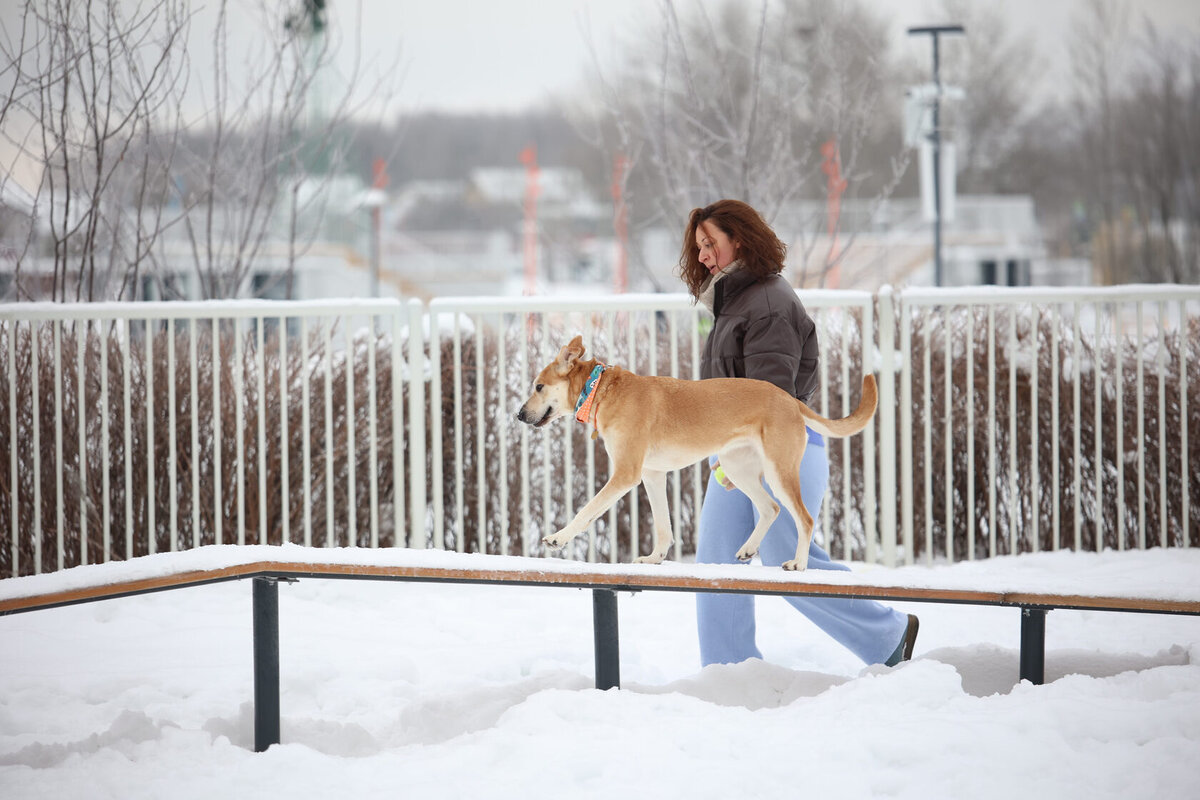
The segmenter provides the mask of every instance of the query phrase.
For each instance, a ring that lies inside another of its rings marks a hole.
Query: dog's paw
[[[658,564],[662,563],[665,555],[652,553],[648,555],[635,558],[633,563],[644,564]]]
[[[787,561],[782,565],[785,570],[794,571],[802,571],[806,570],[807,564],[807,558],[802,560],[798,559],[795,559]]]
[[[758,555],[758,549],[745,546],[740,550],[739,550],[735,557],[738,560],[744,562],[748,562]]]
[[[562,549],[573,537],[561,531],[547,536],[542,539],[543,544],[552,549]]]

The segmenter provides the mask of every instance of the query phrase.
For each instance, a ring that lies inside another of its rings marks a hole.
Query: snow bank
[[[1200,618],[1055,610],[1048,616],[1046,686],[1017,683],[1018,610],[1005,608],[897,603],[923,618],[914,661],[895,669],[864,667],[776,597],[758,599],[758,640],[767,660],[699,669],[692,596],[683,592],[620,593],[622,690],[599,692],[592,687],[591,593],[568,588],[462,586],[305,579],[280,588],[283,745],[252,753],[251,587],[243,581],[0,617],[0,796],[15,798],[207,798],[269,792],[289,798],[383,798],[674,797],[705,798],[830,796],[840,798],[1193,798],[1200,773]],[[1196,577],[1195,555],[1184,550],[1095,555],[1052,554],[932,568],[871,569],[871,580],[1033,580],[1042,572],[1077,588],[1098,579],[1142,587],[1143,570],[1173,581]],[[314,557],[461,560],[445,553],[321,551]],[[167,554],[131,564],[89,567],[96,574],[162,570],[189,554]],[[213,547],[191,557],[216,566],[263,554]],[[76,581],[66,572],[26,583]],[[548,560],[537,568],[576,569],[573,564]]]

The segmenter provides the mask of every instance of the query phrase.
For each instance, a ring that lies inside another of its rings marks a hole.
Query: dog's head
[[[563,415],[573,414],[579,388],[573,389],[572,373],[585,352],[581,336],[577,336],[561,349],[556,358],[541,371],[535,379],[532,393],[517,414],[517,420],[537,427],[541,427]]]

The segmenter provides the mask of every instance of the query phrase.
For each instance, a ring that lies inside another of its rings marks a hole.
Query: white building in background
[[[379,296],[423,299],[451,295],[517,295],[527,291],[523,234],[526,175],[524,168],[475,169],[465,180],[416,181],[389,191],[376,217],[364,199],[367,187],[350,176],[321,182],[325,212],[298,221],[305,239],[289,276],[287,239],[277,234],[263,242],[237,294],[243,297],[312,299],[370,295],[376,286]],[[836,242],[827,235],[827,211],[824,201],[801,202],[783,210],[772,223],[789,247],[789,279],[798,286],[872,290],[881,286],[932,285],[932,231],[916,198],[896,198],[885,202],[843,201]],[[1089,262],[1048,258],[1029,196],[958,196],[954,219],[943,224],[944,285],[1087,285],[1093,283]],[[617,255],[611,201],[594,197],[578,170],[543,168],[539,174],[537,203],[536,294],[612,292]],[[681,240],[678,228],[642,229],[627,258],[629,292],[681,291],[676,272]],[[159,245],[164,271],[141,276],[138,294],[143,299],[196,299],[204,296],[194,264],[195,247],[180,227],[164,236]],[[21,266],[23,281],[50,283],[53,261],[26,257]],[[0,302],[5,298],[16,262],[0,257]],[[835,272],[823,271],[830,251],[842,254]],[[379,247],[378,279],[373,279],[373,244]],[[275,231],[288,230],[284,220],[276,220]],[[18,204],[15,195],[6,204],[10,210]]]
[[[919,198],[895,198],[878,204],[871,201],[845,201],[836,243],[823,231],[815,234],[827,216],[824,203],[800,204],[789,211],[789,219],[800,220],[800,229],[787,234],[788,224],[777,224],[777,229],[790,245],[789,262],[796,282],[811,286],[820,285],[819,277],[830,252],[844,252],[836,270],[826,274],[824,285],[850,289],[873,289],[884,284],[895,286],[933,286],[933,240],[931,224],[924,218]],[[943,286],[1090,285],[1093,281],[1090,262],[1048,258],[1031,196],[1021,195],[959,195],[954,220],[943,222]]]

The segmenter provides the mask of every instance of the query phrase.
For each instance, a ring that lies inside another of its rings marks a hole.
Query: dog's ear
[[[559,370],[560,374],[566,374],[576,361],[584,355],[585,349],[582,343],[582,337],[577,335],[566,345],[561,348],[555,362]]]

